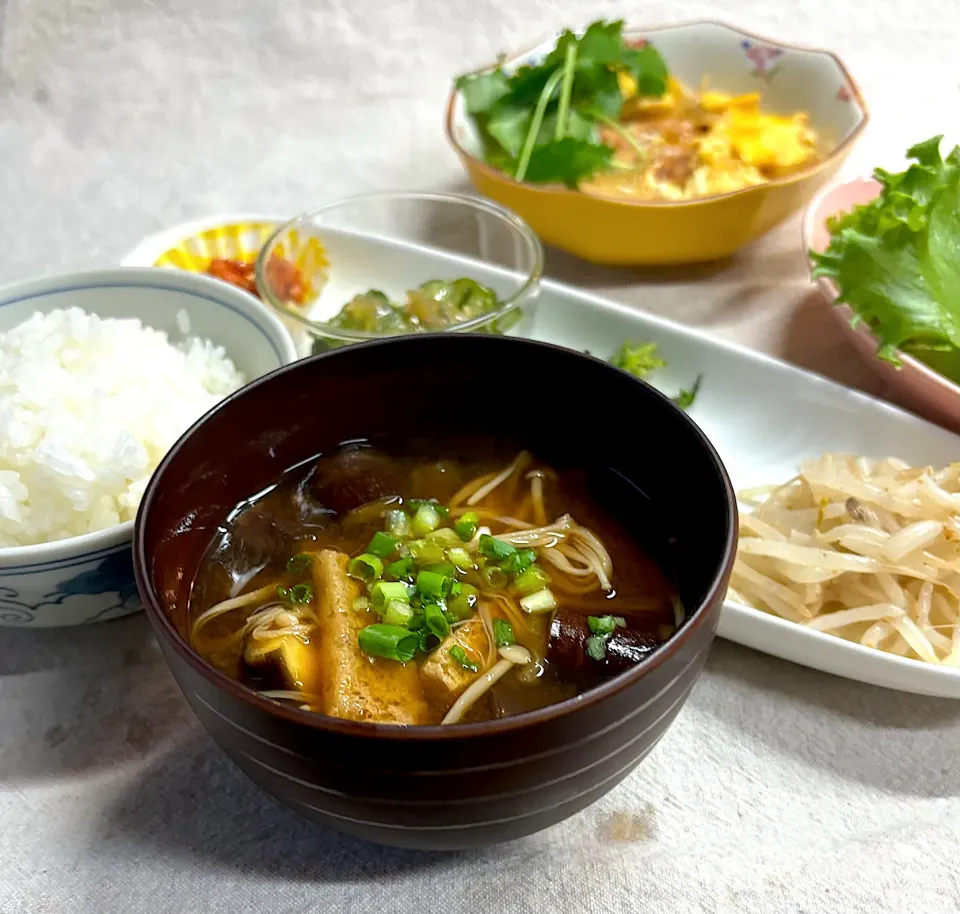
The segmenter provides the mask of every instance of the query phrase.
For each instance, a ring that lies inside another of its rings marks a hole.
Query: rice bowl
[[[62,537],[46,542],[0,547],[0,625],[45,627],[76,624],[124,615],[140,608],[132,573],[130,545],[135,505],[155,459],[151,451],[162,452],[233,385],[265,374],[296,359],[294,344],[283,324],[261,303],[229,286],[204,276],[145,268],[122,268],[25,282],[0,290],[0,337],[35,315],[76,308],[97,315],[100,329],[109,318],[129,326],[142,321],[157,338],[168,337],[160,349],[176,368],[193,374],[192,391],[200,395],[208,382],[206,399],[197,395],[184,409],[151,416],[157,428],[147,436],[132,434],[123,446],[115,434],[108,443],[102,419],[96,425],[98,440],[84,440],[93,426],[83,424],[92,417],[57,407],[57,416],[71,415],[72,431],[57,429],[62,442],[65,435],[79,451],[100,452],[103,464],[112,463],[108,474],[88,452],[86,477],[92,474],[111,494],[119,521],[106,526],[106,513],[81,532],[78,526],[65,531],[55,520],[48,522],[36,518],[35,530]],[[153,413],[158,369],[143,351],[141,326],[135,349],[125,363],[123,383],[114,384],[115,390],[101,392],[113,404],[134,402],[145,415],[144,424]],[[10,492],[0,510],[9,537],[9,514],[25,503]],[[16,411],[0,420],[0,434],[7,436],[7,426],[23,418]],[[43,461],[47,471],[60,459],[73,452],[68,448],[53,451],[54,460]],[[7,449],[0,470],[6,472],[0,484],[12,486]],[[69,497],[84,501],[83,485],[74,485]],[[11,370],[5,346],[1,378]],[[33,380],[30,393],[44,390]],[[97,372],[88,368],[90,386]],[[181,377],[175,398],[186,382]],[[74,358],[82,352],[74,346]],[[129,504],[120,504],[121,494]]]

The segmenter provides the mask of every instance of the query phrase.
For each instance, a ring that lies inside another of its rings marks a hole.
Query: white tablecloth
[[[372,847],[308,824],[262,795],[226,761],[192,717],[161,660],[144,618],[61,632],[0,631],[0,913],[61,912],[417,912],[756,912],[764,914],[933,914],[960,910],[960,704],[888,692],[800,668],[720,642],[672,730],[638,771],[592,809],[524,841],[472,853],[424,854]],[[899,162],[906,145],[954,126],[960,95],[956,66],[960,19],[956,4],[897,0],[778,0],[583,4],[574,0],[289,0],[276,4],[222,0],[0,0],[0,281],[114,262],[141,236],[191,217],[232,210],[291,212],[369,188],[464,188],[456,160],[441,138],[441,111],[449,76],[561,25],[608,13],[656,23],[700,16],[729,19],[761,33],[838,49],[858,79],[872,108],[873,123],[846,172]],[[631,301],[856,384],[871,378],[808,289],[795,220],[723,267],[641,273],[594,268],[551,253],[549,274]]]

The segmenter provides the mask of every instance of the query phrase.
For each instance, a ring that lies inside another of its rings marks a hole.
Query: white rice
[[[173,442],[203,413],[246,382],[222,348],[193,336],[173,345],[164,334],[133,319],[103,319],[74,308],[35,315],[8,332],[0,332],[0,548],[52,541],[104,529],[133,518],[150,476]]]

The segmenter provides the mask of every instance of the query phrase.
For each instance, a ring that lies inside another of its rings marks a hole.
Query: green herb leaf
[[[536,561],[537,555],[536,551],[532,549],[522,549],[508,556],[501,564],[501,568],[506,572],[510,574],[519,575],[526,571]]]
[[[585,649],[588,656],[595,661],[602,661],[606,655],[606,645],[604,636],[592,635],[586,641]]]
[[[507,77],[499,67],[496,70],[462,76],[457,79],[456,85],[463,95],[467,113],[471,115],[486,114],[509,90],[509,82]]]
[[[525,177],[529,183],[562,183],[570,187],[576,187],[579,181],[586,178],[609,165],[613,156],[613,148],[568,136],[561,140],[552,141],[534,148],[531,154]]]
[[[598,66],[607,67],[622,63],[629,50],[624,44],[622,33],[624,22],[620,20],[606,22],[602,20],[592,23],[586,28],[578,43],[578,65],[582,70]]]
[[[485,125],[485,131],[508,155],[512,159],[518,158],[529,129],[533,113],[529,107],[505,100],[495,107]]]
[[[692,406],[699,392],[702,380],[702,375],[698,375],[691,389],[681,389],[678,395],[673,398],[673,402],[682,409],[687,410]]]
[[[644,379],[655,370],[665,367],[667,363],[658,355],[658,347],[656,343],[636,343],[625,341],[622,345],[609,359],[610,364],[625,371],[638,379]]]
[[[463,668],[471,672],[478,672],[479,668],[477,664],[470,661],[464,649],[459,645],[454,645],[449,650],[450,656]]]
[[[635,78],[639,94],[660,96],[666,89],[667,67],[654,47],[632,48],[624,41],[622,20],[592,22],[580,37],[566,29],[541,64],[518,67],[508,78],[498,70],[459,78],[457,85],[462,91],[467,109],[483,139],[488,162],[520,180],[539,183],[560,182],[574,188],[578,182],[610,166],[613,150],[596,142],[596,120],[618,121],[623,103],[617,72],[628,72]]]
[[[478,547],[480,553],[489,558],[500,561],[504,560],[517,552],[516,547],[505,541],[496,538],[488,534],[485,534],[480,536]]]
[[[639,95],[657,97],[663,95],[667,89],[668,70],[665,62],[661,55],[650,43],[640,49],[632,48],[624,55],[623,64],[637,81],[637,91]]]
[[[495,642],[497,647],[504,647],[516,643],[515,633],[510,622],[503,619],[493,619],[493,627]]]

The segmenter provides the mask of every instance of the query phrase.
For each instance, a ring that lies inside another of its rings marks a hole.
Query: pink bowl
[[[960,387],[919,360],[901,352],[902,369],[877,358],[878,340],[863,323],[851,327],[853,312],[846,304],[835,305],[840,290],[830,279],[819,278],[814,281],[852,343],[886,381],[891,393],[906,406],[929,419],[952,429],[960,430]],[[813,199],[805,211],[802,226],[804,250],[822,252],[829,246],[830,236],[826,223],[831,216],[847,211],[876,197],[880,189],[879,183],[871,179],[861,179],[828,187]]]

